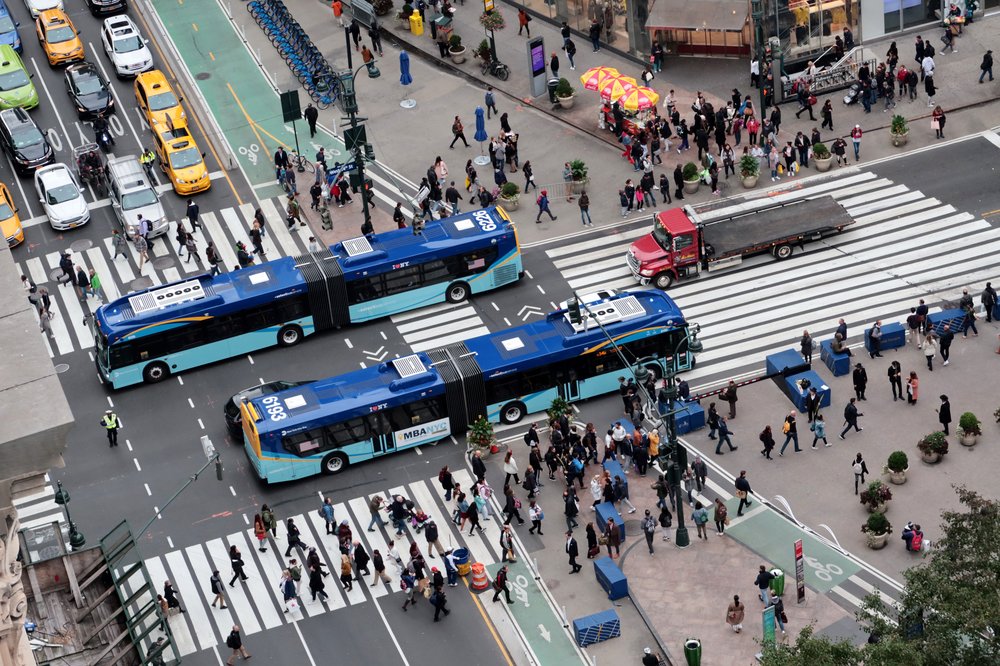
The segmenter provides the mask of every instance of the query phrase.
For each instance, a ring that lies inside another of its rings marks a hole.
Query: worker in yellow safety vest
[[[117,415],[110,409],[106,411],[100,423],[106,430],[109,443],[109,447],[117,447],[118,443],[117,438],[118,431],[121,425]]]

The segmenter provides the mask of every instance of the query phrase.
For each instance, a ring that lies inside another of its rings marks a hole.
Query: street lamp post
[[[760,98],[760,117],[763,118],[765,111],[765,86],[763,85],[764,69],[764,15],[763,0],[751,0],[751,15],[754,26],[755,57],[758,63],[758,90]]]
[[[145,532],[150,528],[153,523],[173,501],[175,501],[209,466],[214,464],[216,467],[216,475],[218,480],[222,482],[223,476],[223,468],[220,454],[216,449],[208,436],[201,436],[200,441],[207,462],[196,472],[187,481],[153,516],[134,537],[137,542]]]
[[[350,123],[350,130],[345,131],[345,145],[351,151],[357,171],[357,187],[361,190],[363,217],[362,234],[368,234],[373,232],[369,199],[369,189],[364,173],[364,164],[369,155],[369,144],[367,144],[364,126],[358,124],[367,119],[358,116],[358,107],[355,88],[355,76],[363,67],[367,68],[369,78],[377,78],[381,75],[373,60],[354,70],[349,70],[340,75],[341,85],[342,110],[347,113]]]
[[[69,530],[69,539],[70,545],[73,550],[77,550],[85,545],[86,541],[84,536],[77,528],[71,517],[69,509],[70,496],[68,492],[63,489],[61,481],[57,481],[57,491],[54,497],[55,503],[65,508]]]
[[[690,327],[672,351],[665,372],[665,385],[662,391],[669,407],[666,413],[661,414],[661,423],[665,430],[667,445],[659,457],[665,463],[667,480],[677,515],[677,526],[675,534],[675,543],[677,547],[683,548],[688,546],[690,542],[683,515],[683,497],[681,487],[681,478],[687,466],[687,452],[677,439],[676,414],[682,410],[675,407],[678,394],[675,381],[677,372],[677,356],[686,341],[688,353],[697,353],[703,350],[703,344],[696,338],[700,329],[696,325],[693,331]],[[639,359],[633,373],[640,390],[645,394],[647,405],[655,404],[653,397],[646,391],[645,386],[649,373],[645,366],[646,359]]]

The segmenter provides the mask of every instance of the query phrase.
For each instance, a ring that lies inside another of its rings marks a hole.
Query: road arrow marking
[[[518,312],[518,316],[523,320],[521,321],[526,321],[530,316],[535,315],[542,316],[542,309],[535,306],[526,305]]]
[[[542,638],[547,642],[551,642],[551,633],[547,630],[543,624],[538,624],[538,628]]]
[[[380,362],[385,359],[388,353],[385,349],[384,345],[377,350],[371,351],[362,350],[362,353],[365,354],[368,359],[373,361]]]

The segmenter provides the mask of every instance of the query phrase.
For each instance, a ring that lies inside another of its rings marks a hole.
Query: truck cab
[[[642,284],[652,284],[660,289],[668,289],[676,279],[698,272],[701,255],[700,247],[702,242],[700,227],[694,223],[683,208],[676,208],[656,213],[652,232],[634,241],[627,253],[627,261],[633,276]]]

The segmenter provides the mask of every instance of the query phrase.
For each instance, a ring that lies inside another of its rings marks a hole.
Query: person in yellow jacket
[[[649,430],[648,436],[649,444],[649,456],[651,461],[655,461],[659,454],[658,448],[660,440],[657,429]]]
[[[117,416],[111,409],[105,411],[104,417],[99,422],[106,430],[109,443],[109,447],[118,447],[117,435],[118,431],[121,426],[120,422]]]

